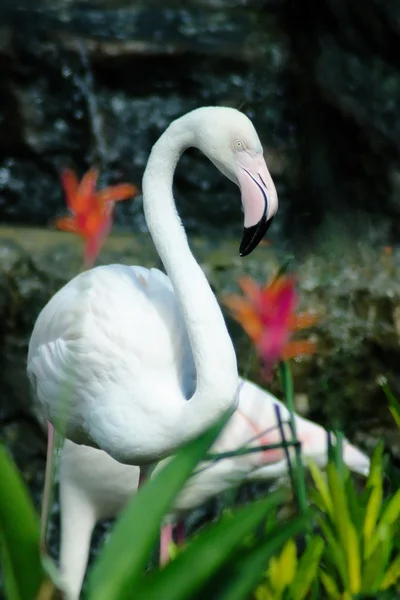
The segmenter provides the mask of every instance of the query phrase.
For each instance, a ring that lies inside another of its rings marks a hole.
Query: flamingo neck
[[[204,274],[191,252],[185,232],[176,210],[172,189],[174,172],[181,154],[190,146],[196,146],[196,142],[193,124],[190,114],[173,122],[153,147],[143,179],[143,203],[146,222],[159,255],[172,283],[185,323],[195,363],[197,380],[196,390],[189,402],[184,402],[182,406],[182,418],[177,425],[182,442],[195,436],[221,417],[229,409],[234,410],[237,402],[238,376],[235,352],[223,318],[221,310]]]

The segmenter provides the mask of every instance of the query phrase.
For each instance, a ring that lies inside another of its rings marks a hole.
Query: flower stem
[[[338,473],[342,480],[343,480],[345,472],[343,457],[343,439],[344,437],[343,432],[338,429],[335,432],[335,440],[336,438],[335,447],[335,461]]]
[[[279,449],[298,446],[299,442],[294,440],[289,442],[283,441],[278,443],[262,445],[254,447],[244,447],[237,450],[224,452],[220,453],[210,453],[205,456],[204,460],[210,461],[208,460],[216,461],[224,459],[253,453],[264,452],[270,450]]]
[[[294,408],[294,401],[293,382],[289,365],[287,361],[281,361],[279,365],[279,372],[281,383],[285,397],[287,407],[290,413],[290,425],[292,432],[295,449],[296,463],[294,472],[295,490],[294,490],[296,497],[299,511],[304,514],[307,509],[307,500],[304,465],[303,464],[301,454],[301,445],[297,438]]]

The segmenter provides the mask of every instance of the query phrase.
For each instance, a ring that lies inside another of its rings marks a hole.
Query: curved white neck
[[[196,391],[192,398],[182,406],[182,420],[179,424],[179,436],[182,442],[196,435],[214,422],[228,410],[236,408],[238,381],[236,355],[219,306],[204,274],[190,250],[185,232],[176,210],[172,189],[174,171],[181,154],[190,146],[196,146],[190,126],[190,114],[172,123],[152,149],[143,179],[143,202],[146,221],[159,255],[170,278],[180,305],[191,345],[197,373],[197,384]]]

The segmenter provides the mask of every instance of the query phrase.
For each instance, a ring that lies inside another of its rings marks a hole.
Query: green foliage
[[[391,391],[387,383],[383,383],[381,386],[384,392],[389,403],[389,409],[399,429],[400,429],[400,404]]]
[[[145,574],[145,568],[157,537],[162,520],[182,486],[198,462],[202,459],[222,427],[221,423],[181,449],[165,467],[133,497],[129,505],[118,520],[107,543],[103,548],[89,574],[87,596],[88,600],[121,600],[131,598],[133,593],[138,600],[149,600],[157,598],[176,600],[211,594],[207,590],[220,589],[220,600],[245,600],[260,580],[268,561],[290,537],[303,531],[310,518],[308,514],[292,519],[256,534],[257,529],[285,498],[281,493],[270,494],[267,498],[228,513],[220,520],[203,528],[164,570],[154,569]],[[38,519],[25,488],[11,460],[2,449],[0,456],[1,480],[0,501],[2,564],[5,572],[7,600],[51,600],[56,587],[50,580],[49,572],[60,589],[60,576],[48,557],[40,555]]]
[[[303,600],[308,597],[313,587],[316,583],[320,559],[324,548],[324,542],[318,534],[310,538],[305,551],[300,558],[297,555],[297,548],[294,540],[290,539],[284,547],[280,555],[271,558],[267,572],[265,574],[264,581],[256,590],[254,596],[254,600],[280,600],[284,599],[293,600]]]
[[[400,557],[399,553],[400,531],[400,490],[387,499],[383,495],[382,447],[380,443],[374,454],[365,492],[358,496],[352,481],[346,468],[342,478],[333,463],[328,463],[326,479],[316,466],[311,463],[310,468],[316,489],[310,491],[310,495],[320,510],[320,515],[317,521],[325,541],[320,578],[328,598],[351,598],[356,594],[371,594],[388,589],[396,585],[400,578]]]
[[[184,600],[195,596],[200,598],[209,597],[212,590],[219,589],[218,600],[245,599],[258,582],[269,557],[292,535],[301,531],[307,522],[307,517],[293,519],[270,532],[266,532],[250,541],[248,537],[265,518],[266,514],[283,499],[281,494],[272,494],[268,498],[253,503],[224,516],[217,522],[204,528],[172,562],[163,570],[153,572],[143,579],[143,583],[135,588],[135,597],[141,600],[157,599],[161,597],[165,600]]]
[[[39,544],[40,535],[38,518],[23,482],[13,462],[7,453],[4,447],[0,445],[0,545],[6,592],[8,600],[32,600],[40,595],[44,599],[46,590],[52,587],[41,560]]]
[[[293,469],[290,461],[288,461],[290,474],[292,485],[296,495],[299,511],[304,512],[307,506],[307,499],[304,468],[301,456],[301,449],[298,441],[296,428],[294,394],[292,377],[289,365],[287,361],[281,361],[279,365],[279,372],[281,384],[284,392],[287,407],[290,412],[290,424],[292,435],[292,442],[295,443],[295,468]]]
[[[219,600],[352,600],[360,599],[392,600],[398,596],[400,577],[400,490],[385,496],[383,485],[385,475],[382,444],[378,445],[372,459],[370,473],[363,492],[358,493],[342,458],[342,434],[336,433],[336,446],[329,449],[329,461],[325,475],[313,462],[309,463],[312,485],[306,486],[304,472],[297,453],[297,464],[292,476],[296,491],[298,516],[283,520],[278,514],[285,500],[284,493],[272,493],[266,498],[237,509],[228,508],[217,522],[205,526],[182,548],[171,547],[171,562],[163,569],[154,568],[146,573],[146,566],[158,537],[160,526],[172,503],[198,462],[203,460],[224,423],[222,422],[188,444],[135,495],[116,523],[110,536],[88,575],[87,600],[127,600],[135,596],[135,600],[200,600],[204,598]],[[59,573],[50,559],[40,551],[38,518],[16,467],[0,445],[0,547],[7,600],[50,600],[61,586]],[[293,391],[289,371],[282,367],[281,373],[288,403],[291,408]],[[395,421],[400,425],[400,405],[387,387],[385,391]],[[299,551],[299,535],[303,535],[305,550]]]

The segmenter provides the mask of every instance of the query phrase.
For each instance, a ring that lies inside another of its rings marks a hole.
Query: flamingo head
[[[208,107],[195,110],[197,123],[194,145],[204,153],[224,175],[239,186],[241,193],[244,216],[244,231],[240,249],[240,255],[245,256],[251,253],[262,239],[267,231],[278,208],[278,201],[276,189],[263,156],[263,148],[254,126],[248,117],[236,109],[223,107]]]

